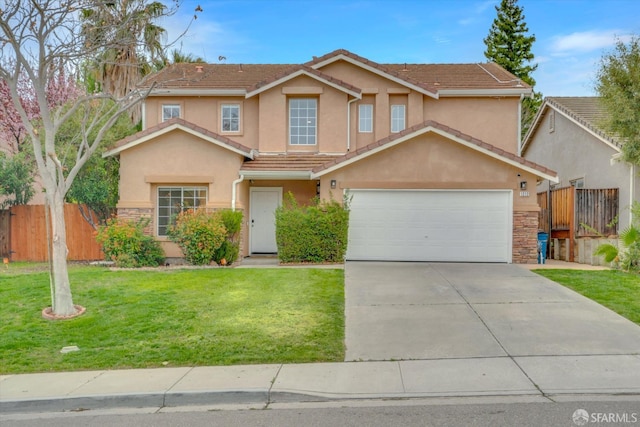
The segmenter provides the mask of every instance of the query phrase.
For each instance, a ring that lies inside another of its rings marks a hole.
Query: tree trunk
[[[52,276],[54,292],[53,293],[52,310],[55,315],[64,316],[75,314],[76,310],[73,301],[70,286],[67,264],[67,260],[68,250],[66,242],[66,230],[64,214],[64,197],[55,192],[50,201],[50,206],[52,230]]]

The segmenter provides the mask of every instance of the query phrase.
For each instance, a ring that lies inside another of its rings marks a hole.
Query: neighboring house
[[[534,162],[539,162],[557,171],[560,182],[554,185],[558,188],[572,186],[591,189],[603,188],[619,188],[619,215],[618,230],[624,230],[631,223],[631,213],[629,208],[634,200],[640,200],[640,181],[637,168],[620,160],[621,144],[619,140],[606,134],[602,128],[602,121],[606,118],[606,114],[597,97],[550,97],[545,99],[528,133],[524,138],[521,152],[523,157]],[[541,182],[537,192],[547,191],[550,182]]]
[[[539,208],[535,192],[537,180],[558,180],[554,171],[517,156],[521,97],[531,95],[531,88],[495,64],[379,64],[344,50],[338,50],[303,64],[175,64],[148,78],[142,86],[152,89],[143,106],[143,131],[121,141],[103,155],[120,157],[120,198],[117,215],[122,218],[151,217],[153,234],[161,241],[169,257],[182,256],[178,248],[167,240],[167,229],[178,210],[194,206],[241,209],[245,215],[241,255],[277,252],[274,213],[288,191],[304,204],[314,197],[342,200],[345,193],[350,199],[350,223],[347,259],[355,260],[448,261],[523,263],[536,261]]]

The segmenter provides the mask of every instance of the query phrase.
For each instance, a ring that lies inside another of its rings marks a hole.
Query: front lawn
[[[75,303],[88,308],[83,316],[67,321],[47,321],[41,318],[41,310],[50,304],[49,277],[45,269],[10,265],[0,273],[0,374],[33,372],[146,367],[342,361],[344,357],[344,279],[342,270],[310,269],[173,269],[146,271],[111,271],[107,268],[82,266],[69,269]],[[79,346],[80,351],[64,354],[59,353],[63,346]]]
[[[594,271],[580,270],[565,270],[541,269],[534,272],[563,285],[603,305],[634,322],[640,325],[640,275],[613,270]]]

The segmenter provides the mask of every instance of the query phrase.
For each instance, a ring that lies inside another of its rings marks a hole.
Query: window
[[[391,105],[391,132],[394,133],[400,132],[405,129],[405,105]]]
[[[359,106],[359,132],[366,133],[373,132],[373,105],[369,104],[363,104]]]
[[[236,104],[221,104],[221,128],[223,132],[239,132],[240,126],[239,127],[240,115],[240,105]]]
[[[584,188],[584,178],[578,178],[570,181],[570,185],[575,188],[580,189]]]
[[[158,187],[158,236],[166,236],[168,227],[175,224],[176,215],[185,210],[195,208],[206,205],[207,191],[206,187]]]
[[[289,102],[289,136],[291,145],[316,145],[317,131],[317,99],[313,98],[292,98]]]
[[[179,118],[180,116],[180,105],[176,104],[168,104],[162,106],[162,121],[166,121],[171,119],[174,118]]]

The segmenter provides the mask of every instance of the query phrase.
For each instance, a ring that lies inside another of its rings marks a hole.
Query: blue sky
[[[175,38],[185,26],[197,5],[203,9],[185,36],[175,47],[201,57],[212,63],[220,62],[219,57],[226,57],[225,63],[302,63],[341,47],[378,63],[462,63],[485,62],[483,42],[496,15],[495,7],[500,0],[241,0],[201,1],[183,0],[179,13],[159,23],[169,31],[169,38]],[[592,96],[596,70],[603,53],[612,51],[617,38],[627,42],[631,34],[640,35],[640,0],[519,0],[518,4],[523,7],[530,34],[537,36],[532,50],[539,67],[534,74],[536,89],[546,96]]]

